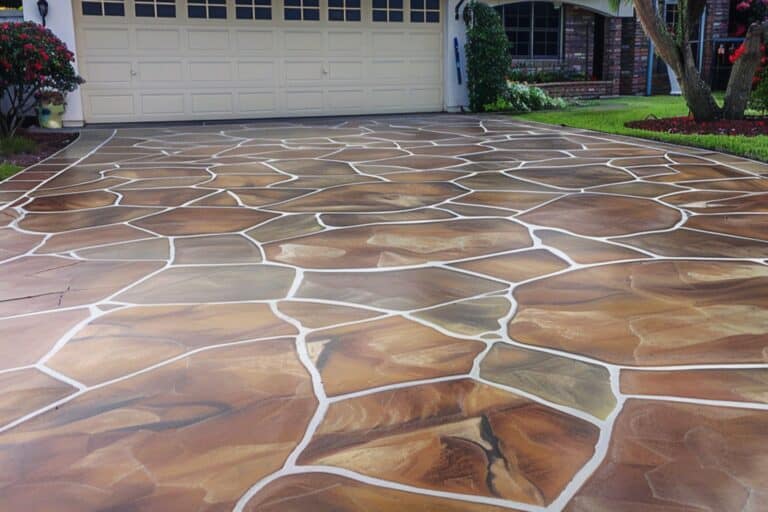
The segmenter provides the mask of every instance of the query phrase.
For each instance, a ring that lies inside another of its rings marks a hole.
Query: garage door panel
[[[139,62],[136,66],[138,73],[138,79],[143,82],[179,82],[184,80],[184,76],[181,62],[175,61],[157,61],[155,62]]]
[[[191,95],[191,108],[193,114],[231,114],[233,111],[233,101],[232,94],[228,93],[200,93]]]
[[[189,63],[189,81],[194,82],[228,81],[232,80],[232,65],[228,62],[223,62],[210,60],[208,61],[194,61]]]
[[[118,61],[111,60],[105,61],[91,60],[84,65],[81,71],[82,75],[89,83],[101,85],[107,85],[119,87],[129,87],[131,83],[131,78],[132,64],[130,60]]]
[[[259,52],[270,51],[275,48],[275,36],[273,30],[263,30],[259,31],[237,31],[236,35],[237,49],[243,52]]]
[[[179,29],[167,28],[169,29],[137,29],[135,37],[137,50],[168,51],[179,52],[181,49],[180,43],[181,37]]]
[[[209,30],[189,29],[187,33],[189,50],[204,51],[230,50],[230,33],[226,30]]]
[[[150,117],[156,117],[166,115],[173,115],[182,116],[185,114],[184,103],[184,96],[181,94],[170,94],[144,93],[140,95],[141,113]]]
[[[239,118],[404,112],[441,110],[443,105],[443,25],[436,23],[410,23],[407,4],[403,23],[376,23],[371,21],[371,0],[362,0],[362,22],[327,22],[328,0],[320,0],[321,21],[282,21],[283,2],[272,2],[272,20],[235,20],[235,0],[226,0],[228,20],[208,19],[187,19],[186,2],[177,2],[177,18],[134,18],[134,0],[126,0],[126,17],[83,16],[79,5],[75,5],[78,58],[81,71],[87,82],[83,87],[86,122]]]

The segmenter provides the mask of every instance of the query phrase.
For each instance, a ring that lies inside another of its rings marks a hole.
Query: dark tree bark
[[[735,64],[728,83],[724,107],[718,106],[707,83],[702,78],[697,68],[691,46],[689,43],[692,26],[699,20],[707,0],[679,0],[678,22],[673,35],[655,7],[657,0],[633,0],[637,16],[647,35],[653,42],[657,52],[661,58],[671,69],[680,83],[683,96],[692,115],[697,122],[710,121],[721,118],[732,119],[743,119],[751,91],[752,80],[760,60],[760,46],[764,33],[768,31],[768,22],[762,24],[754,24],[749,28],[746,41],[747,50]]]

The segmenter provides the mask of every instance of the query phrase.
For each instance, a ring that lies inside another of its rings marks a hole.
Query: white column
[[[465,0],[459,9],[459,19],[455,20],[456,7],[461,0],[447,0],[445,15],[444,68],[444,80],[445,110],[451,112],[459,111],[462,107],[467,108],[469,103],[466,82],[466,64],[464,47],[466,43],[466,28],[463,19],[463,11],[470,0]],[[458,40],[461,77],[461,84],[458,83],[458,76],[454,45],[454,37]]]
[[[69,0],[49,0],[49,11],[46,21],[47,27],[59,37],[75,55],[77,59],[77,55],[73,9],[73,2]],[[75,127],[84,125],[84,121],[81,92],[79,88],[68,94],[66,111],[64,117],[65,126]],[[23,11],[25,20],[41,23],[36,0],[23,0]],[[73,63],[77,71],[77,60]]]

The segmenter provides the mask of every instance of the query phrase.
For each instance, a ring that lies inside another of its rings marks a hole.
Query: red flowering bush
[[[62,92],[70,92],[83,82],[72,65],[74,54],[49,30],[33,22],[0,24],[0,98],[3,106],[0,115],[0,136],[8,136],[13,134],[22,122],[26,109],[34,96],[44,90],[54,90]]]

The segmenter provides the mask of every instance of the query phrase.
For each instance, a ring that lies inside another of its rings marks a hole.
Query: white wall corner
[[[49,2],[49,11],[46,21],[47,27],[59,37],[76,56],[75,69],[78,70],[77,54],[73,7],[73,2],[66,0],[54,0]],[[81,92],[79,88],[67,95],[67,105],[64,117],[65,126],[82,126],[84,118]],[[37,7],[36,0],[23,0],[23,11],[25,20],[40,23],[41,19]]]
[[[445,95],[445,110],[449,112],[456,112],[468,107],[468,93],[466,83],[466,62],[465,55],[466,33],[463,17],[463,11],[470,0],[465,0],[459,8],[459,19],[455,20],[457,6],[461,0],[446,0],[447,7],[445,12],[444,71]],[[458,71],[455,53],[455,45],[454,38],[458,42],[459,56]],[[459,71],[461,75],[461,85],[458,79]]]

